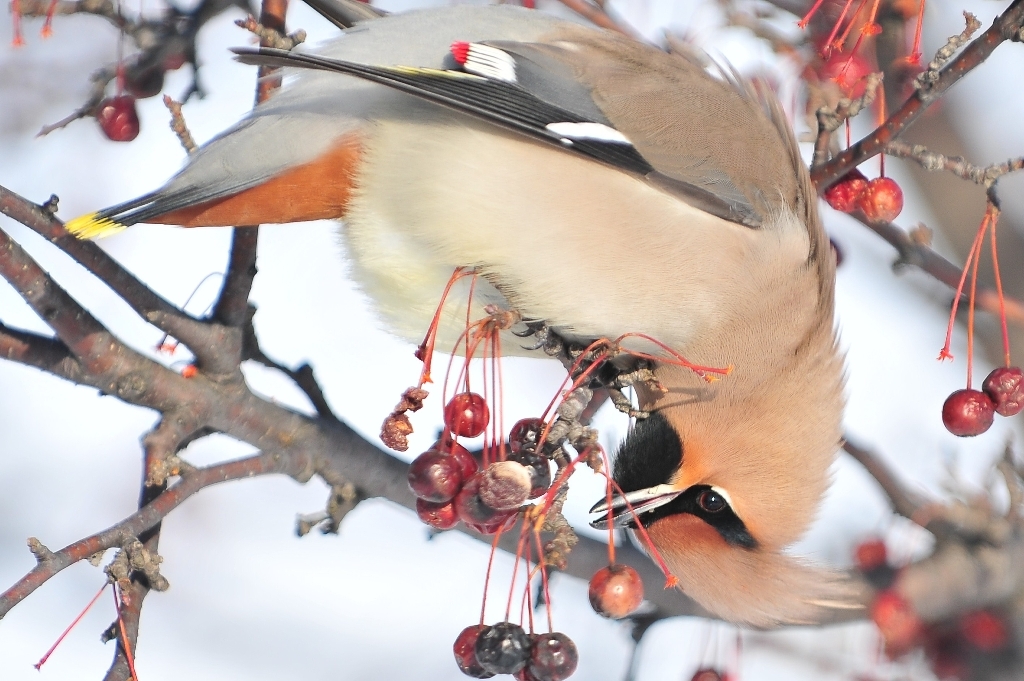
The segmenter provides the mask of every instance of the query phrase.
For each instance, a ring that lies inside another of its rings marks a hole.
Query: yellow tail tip
[[[123,230],[127,227],[106,217],[100,217],[98,213],[91,213],[71,220],[65,223],[65,229],[70,233],[80,239],[88,240],[106,237]]]

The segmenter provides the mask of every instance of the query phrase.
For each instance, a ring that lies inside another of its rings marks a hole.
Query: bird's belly
[[[422,338],[454,267],[472,267],[483,276],[474,293],[474,300],[512,306],[525,316],[540,319],[582,337],[614,337],[633,332],[644,333],[681,350],[695,335],[712,324],[730,296],[745,295],[741,269],[756,247],[752,230],[702,213],[626,173],[471,122],[437,126],[388,121],[371,126],[343,232],[352,260],[351,275],[374,300],[385,322],[398,334],[411,339]],[[449,322],[458,331],[465,327],[466,281],[456,289]]]

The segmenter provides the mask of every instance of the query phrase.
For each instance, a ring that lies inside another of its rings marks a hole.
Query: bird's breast
[[[422,337],[454,267],[473,267],[484,276],[473,296],[480,301],[511,305],[526,317],[540,319],[584,337],[613,337],[640,331],[681,350],[738,301],[755,293],[758,263],[775,258],[764,249],[795,250],[785,240],[710,216],[622,171],[491,128],[444,112],[446,121],[377,121],[366,128],[363,162],[359,168],[343,234],[352,259],[351,274],[376,303],[384,319],[396,332],[413,340]],[[465,307],[450,318],[465,327]],[[464,306],[467,289],[461,287],[454,296]],[[800,262],[800,243],[796,244],[794,263]],[[806,234],[801,255],[806,259]]]

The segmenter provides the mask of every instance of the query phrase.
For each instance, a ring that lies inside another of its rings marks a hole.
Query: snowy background
[[[193,498],[164,522],[160,548],[171,591],[150,595],[145,605],[137,665],[141,680],[462,679],[449,652],[457,632],[478,618],[488,548],[456,532],[433,538],[411,513],[382,501],[366,501],[346,518],[340,536],[294,537],[295,514],[319,510],[328,496],[325,485],[267,478],[214,487]],[[937,364],[951,292],[919,273],[892,274],[893,249],[851,219],[825,208],[827,226],[847,256],[838,276],[838,318],[848,366],[846,429],[857,442],[879,450],[904,478],[935,495],[955,483],[976,492],[1011,434],[1006,419],[973,440],[958,440],[944,431],[938,415],[945,396],[963,384],[964,363]],[[109,525],[135,511],[140,475],[139,436],[154,424],[155,414],[15,364],[0,362],[0,589],[9,586],[34,565],[24,541],[32,535],[54,550]],[[0,183],[38,203],[57,193],[64,220],[135,196],[162,184],[185,159],[159,98],[139,101],[143,133],[131,144],[109,143],[90,119],[37,139],[39,126],[61,118],[85,100],[89,73],[114,59],[117,35],[102,19],[59,16],[54,39],[38,39],[39,21],[26,22],[28,47],[13,52],[6,32],[0,42]],[[410,347],[387,336],[345,274],[345,258],[331,223],[263,227],[253,299],[259,308],[255,325],[266,353],[286,364],[312,363],[335,410],[371,441],[401,392],[419,372]],[[700,663],[718,663],[748,681],[776,679],[929,678],[914,660],[894,666],[879,659],[873,626],[862,624],[828,629],[742,634],[742,656],[736,657],[737,630],[726,625],[679,618],[656,624],[640,646],[634,670],[639,681],[688,679]],[[31,667],[104,581],[100,570],[83,563],[64,571],[0,621],[0,679],[101,679],[113,651],[97,639],[115,615],[109,592],[39,673]],[[797,551],[836,565],[849,565],[853,546],[867,536],[883,534],[899,559],[927,549],[927,537],[891,517],[879,491],[855,463],[840,457],[821,517]],[[101,242],[104,248],[167,299],[182,304],[206,275],[224,269],[230,232],[139,226]],[[1008,45],[952,92],[948,103],[981,164],[1024,153],[1021,91],[992,105],[993,78],[1024,83],[1018,47]],[[796,71],[739,29],[717,29],[722,17],[713,2],[626,0],[610,3],[616,14],[654,40],[668,26],[748,73],[772,71],[786,84]],[[225,47],[250,43],[250,36],[232,23],[242,12],[230,11],[208,23],[200,35],[201,82],[209,96],[186,103],[183,115],[200,143],[243,116],[252,103],[254,69],[233,63]],[[554,577],[554,624],[580,645],[579,680],[623,679],[631,658],[629,629],[591,613],[581,580]],[[120,338],[137,348],[154,348],[162,334],[136,319],[108,290],[28,230],[3,217],[0,223]],[[533,414],[562,381],[560,367],[519,359],[505,368],[507,421]],[[1006,3],[932,0],[925,19],[926,55],[962,26],[961,9],[972,9],[986,26]],[[255,390],[311,414],[304,396],[276,373],[247,365],[246,374]],[[198,466],[243,455],[250,449],[222,436],[193,443],[184,457]],[[46,328],[7,285],[0,283],[0,318],[8,325],[44,332]],[[331,38],[337,31],[300,2],[292,3],[288,28],[305,28],[311,44]],[[602,486],[583,472],[573,480],[568,515],[579,524]],[[897,162],[888,165],[909,198],[900,225],[935,222]],[[439,405],[430,403],[417,417],[411,455],[427,447],[440,420]],[[610,447],[623,435],[627,423],[615,413],[602,412],[598,424]],[[217,293],[216,277],[199,288],[188,309],[199,314]],[[164,91],[175,97],[192,77],[187,68],[169,74]],[[498,559],[493,584],[507,586],[512,560]],[[379,3],[390,11],[425,3],[396,1]],[[491,621],[497,619],[504,586],[496,588]],[[953,354],[965,357],[962,327]],[[937,248],[956,261],[938,236]]]

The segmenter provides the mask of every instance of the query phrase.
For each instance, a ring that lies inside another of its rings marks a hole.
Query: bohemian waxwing
[[[165,187],[138,199],[68,222],[68,229],[86,238],[144,221],[194,227],[341,219],[352,274],[397,334],[419,341],[456,266],[474,268],[479,276],[472,305],[499,304],[578,340],[643,332],[702,365],[734,367],[731,375],[712,383],[671,362],[657,364],[655,374],[668,393],[638,387],[640,406],[653,414],[637,425],[618,452],[613,475],[640,516],[628,515],[622,498],[597,505],[595,526],[643,524],[685,592],[712,613],[753,627],[814,620],[844,601],[842,580],[783,552],[806,530],[829,483],[829,468],[839,444],[844,380],[833,328],[834,260],[817,211],[816,196],[792,133],[775,99],[728,74],[713,76],[695,59],[513,6],[455,6],[394,15],[359,24],[313,54],[245,49],[242,61],[312,68],[237,125],[205,145]],[[464,306],[449,305],[453,330],[464,328],[466,291],[454,291]]]

